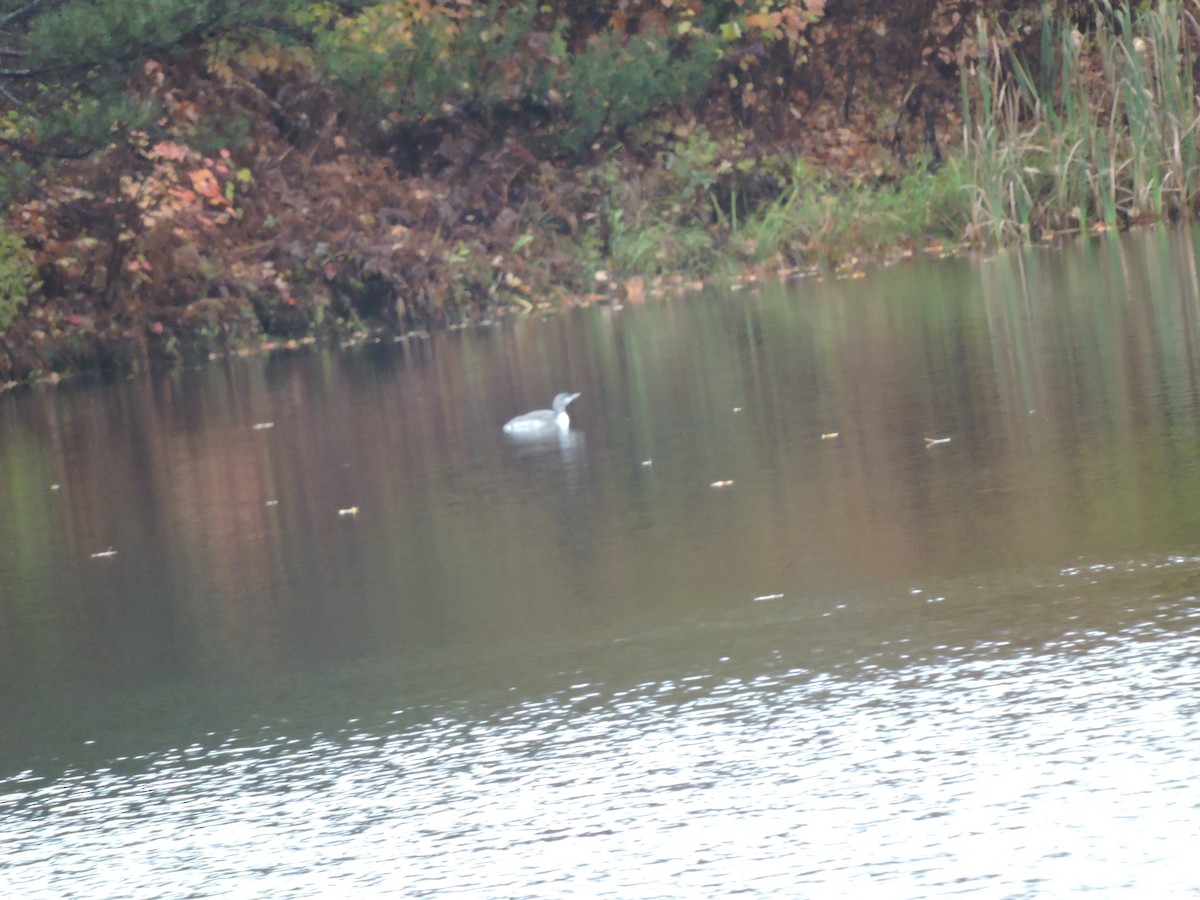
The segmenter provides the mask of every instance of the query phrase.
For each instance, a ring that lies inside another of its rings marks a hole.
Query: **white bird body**
[[[540,409],[519,415],[509,420],[503,427],[504,432],[511,435],[524,436],[548,435],[568,431],[570,421],[566,409],[567,405],[581,394],[564,392],[557,394],[552,402],[552,409]]]

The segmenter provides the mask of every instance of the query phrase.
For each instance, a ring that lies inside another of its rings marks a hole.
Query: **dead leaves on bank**
[[[564,160],[538,155],[536,123],[511,121],[502,136],[457,109],[406,126],[408,143],[372,144],[373,124],[318,76],[311,51],[270,46],[261,38],[219,39],[202,55],[145,63],[136,88],[158,105],[157,136],[133,134],[90,160],[61,166],[37,196],[13,207],[10,230],[22,235],[36,257],[42,286],[28,306],[45,314],[31,329],[51,335],[119,328],[161,349],[201,331],[215,354],[252,340],[286,344],[342,320],[381,322],[405,329],[456,324],[504,311],[531,313],[569,303],[642,303],[657,296],[703,287],[673,258],[620,268],[609,259],[601,210],[613,186],[597,185],[596,159]],[[879,113],[900,108],[906,85],[896,57],[899,9],[879,1],[844,10],[817,0],[736,3],[743,17],[721,34],[722,68],[699,105],[671,110],[598,148],[620,169],[620,189],[652,193],[663,154],[705,132],[713,137],[717,155],[709,162],[718,179],[752,172],[771,160],[806,159],[813,170],[873,184],[902,174],[906,165],[894,151],[896,131]],[[584,16],[566,4],[547,4],[534,31],[558,16],[579,22],[570,39],[580,45],[606,30],[621,36],[659,32],[682,40],[703,26],[700,0],[619,0],[601,16]],[[437,13],[450,29],[484,9],[480,3],[379,4],[367,25],[401,29],[387,39],[402,42],[418,16]],[[726,200],[710,191],[691,202],[641,198],[673,221],[702,218]],[[234,119],[250,123],[238,149],[199,151],[197,138]],[[813,254],[799,245],[746,278],[796,275]],[[935,21],[909,56],[929,60],[957,25]],[[589,239],[610,278],[592,284],[579,249]],[[353,19],[325,4],[328,26],[353,37]],[[714,224],[707,232],[718,252],[728,252],[729,230]],[[533,37],[514,51],[519,59],[552,51]],[[941,114],[935,128],[943,142],[955,122]],[[748,246],[742,258],[756,265],[757,249]],[[881,61],[876,70],[865,65],[872,53]]]

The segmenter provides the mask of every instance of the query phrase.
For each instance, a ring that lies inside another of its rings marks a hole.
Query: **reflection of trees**
[[[1177,539],[1190,540],[1178,523],[1191,520],[1179,485],[1193,485],[1196,411],[1196,291],[1190,235],[1158,231],[1130,240],[909,269],[892,269],[867,279],[768,291],[732,303],[643,311],[636,335],[628,324],[619,329],[622,354],[612,373],[638,372],[628,391],[627,427],[635,432],[630,442],[655,458],[659,484],[677,475],[658,465],[663,439],[674,428],[687,432],[688,458],[669,462],[686,467],[690,484],[737,476],[736,527],[723,530],[704,491],[687,498],[688,510],[673,517],[679,546],[702,547],[704,556],[750,572],[773,566],[793,584],[812,583],[820,572],[870,574],[888,580],[1038,558],[1059,561],[1085,545],[1097,552],[1146,540],[1162,524],[1173,521]],[[953,437],[949,445],[926,450],[926,435]],[[746,407],[740,419],[723,414],[735,405]],[[820,442],[820,434],[837,431],[837,441]]]
[[[1198,293],[1190,235],[1154,230],[1051,254],[1033,250],[986,261],[891,269],[861,281],[803,282],[717,300],[673,300],[621,312],[601,307],[547,321],[336,354],[316,352],[229,365],[173,378],[0,397],[7,513],[0,521],[0,626],[6,684],[25,671],[55,679],[174,679],[195,671],[285,669],[370,650],[421,654],[465,635],[502,643],[535,627],[549,635],[600,625],[618,608],[669,619],[672,611],[778,591],[824,597],[862,582],[915,583],[928,576],[1190,543],[1195,534]],[[573,414],[579,440],[546,453],[517,452],[498,429],[513,411],[538,406],[560,389],[583,390]],[[120,554],[105,566],[87,555],[111,544]],[[926,450],[924,437],[945,435],[952,443]]]

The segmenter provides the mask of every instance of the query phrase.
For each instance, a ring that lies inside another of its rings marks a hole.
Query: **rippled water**
[[[1195,896],[1200,886],[1190,867],[1200,823],[1200,530],[1196,373],[1198,304],[1187,236],[1155,234],[1107,250],[886,273],[876,282],[714,296],[341,355],[292,356],[153,381],[0,397],[0,465],[12,514],[0,521],[0,698],[7,726],[0,734],[0,891],[18,897],[476,896],[480,897],[943,896]],[[504,442],[498,423],[566,386],[579,391],[574,440],[535,447]],[[1143,290],[1142,270],[1166,284]]]
[[[778,654],[744,658],[745,624],[709,623],[711,658],[699,661],[669,633],[587,651],[615,654],[627,672],[659,671],[655,680],[594,680],[588,668],[560,672],[546,696],[426,705],[365,720],[350,716],[329,733],[294,735],[278,720],[202,737],[186,747],[116,760],[100,768],[11,786],[5,877],[19,895],[60,896],[67,888],[93,896],[124,896],[132,883],[141,896],[301,896],[321,893],[507,896],[708,896],[735,891],[774,896],[927,895],[972,889],[1001,897],[1093,888],[1105,895],[1162,896],[1194,887],[1198,697],[1180,690],[1180,678],[1195,686],[1196,598],[1149,605],[1119,634],[1082,629],[1035,648],[1000,639],[968,647],[908,640],[827,672],[788,664],[805,631],[787,611],[753,616],[753,626],[779,631]],[[1073,573],[1061,601],[1084,606],[1072,593],[1086,576]],[[691,655],[694,667],[675,669],[664,656]],[[1195,559],[1165,561],[1161,571],[1195,567]],[[954,616],[950,597],[939,614]]]

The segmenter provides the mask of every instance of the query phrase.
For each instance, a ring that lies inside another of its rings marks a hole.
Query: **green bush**
[[[716,40],[698,33],[685,45],[675,46],[665,34],[638,35],[623,43],[618,36],[610,33],[595,37],[583,51],[570,58],[564,93],[564,121],[553,137],[554,148],[566,155],[575,155],[603,135],[618,136],[628,127],[641,121],[653,112],[697,96],[710,79],[718,60]]]
[[[0,230],[0,331],[7,329],[15,317],[20,306],[27,300],[28,294],[36,285],[36,272],[27,249],[18,237]]]
[[[532,34],[536,8],[532,3],[503,10],[498,3],[479,7],[464,15],[436,7],[419,16],[404,4],[384,3],[370,6],[356,16],[339,18],[315,41],[318,58],[335,83],[352,94],[369,116],[397,123],[444,115],[450,108],[467,109],[487,116],[502,106],[519,103],[548,89],[553,75],[552,54],[565,51],[560,33],[547,33],[548,52],[520,60],[521,65],[505,69],[523,55]]]
[[[26,34],[27,64],[37,75],[49,80],[58,74],[80,74],[88,70],[121,68],[148,55],[192,45],[221,31],[262,23],[277,14],[280,5],[261,0],[231,4],[224,0],[112,0],[103,4],[90,0],[75,0],[67,3],[45,4],[42,10],[25,17],[29,22]]]
[[[0,136],[19,148],[32,148],[35,157],[79,157],[111,141],[114,134],[152,122],[157,113],[131,89],[131,76],[148,57],[165,57],[194,48],[221,33],[281,22],[289,5],[258,0],[230,4],[227,0],[107,0],[67,0],[53,3],[0,3],[12,12],[4,18],[6,59],[20,62],[0,69]]]
[[[547,150],[557,155],[576,155],[602,136],[615,136],[658,109],[696,95],[708,81],[718,60],[716,39],[699,32],[679,41],[664,34],[642,34],[623,40],[613,33],[595,36],[576,52],[571,52],[564,37],[571,23],[563,16],[547,21],[545,7],[530,2],[481,5],[465,13],[438,7],[418,16],[406,4],[386,3],[370,6],[356,16],[338,18],[316,41],[317,55],[333,82],[355,97],[363,111],[386,130],[464,114],[488,125],[517,118],[546,135]]]

